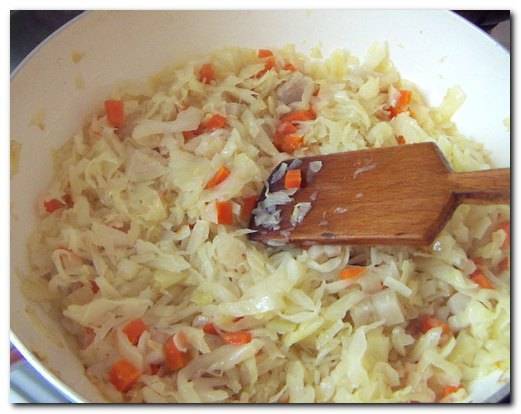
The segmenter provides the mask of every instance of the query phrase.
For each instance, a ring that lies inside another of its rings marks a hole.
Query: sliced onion
[[[296,193],[297,189],[291,189],[287,190],[281,190],[276,192],[268,193],[265,198],[261,203],[264,208],[268,208],[272,206],[282,205],[290,203],[292,200],[291,196],[292,196]]]
[[[323,163],[324,162],[316,160],[318,161],[314,161],[310,162],[308,167],[310,171],[314,173],[318,173],[322,168],[323,167]]]
[[[257,210],[256,212],[254,209],[254,221],[256,226],[266,227],[265,228],[277,230],[279,226],[281,219],[281,211],[278,210],[272,213],[265,210]]]
[[[197,315],[193,320],[191,325],[197,328],[200,328],[209,323],[210,319],[209,320],[208,316],[202,315]]]
[[[399,301],[394,291],[389,289],[386,289],[372,296],[372,302],[376,311],[378,318],[384,320],[386,325],[389,326],[398,324],[404,322],[404,318]]]
[[[288,168],[288,170],[290,170],[298,168],[303,164],[302,160],[298,159],[293,159],[289,165]]]
[[[398,280],[392,277],[388,276],[384,278],[383,284],[386,286],[405,297],[410,297],[412,294],[412,290],[407,286]]]
[[[369,298],[367,298],[360,302],[356,305],[352,307],[350,311],[350,315],[356,327],[366,325],[376,320],[376,313],[375,308],[373,304]]]
[[[270,179],[270,184],[273,184],[279,181],[285,175],[287,168],[287,164],[284,162],[280,164],[280,165],[277,169],[272,175]]]
[[[308,214],[312,207],[312,204],[309,202],[300,202],[295,205],[291,215],[290,222],[293,226],[302,222],[305,216]]]
[[[471,299],[470,297],[462,293],[457,292],[448,299],[447,305],[451,313],[455,315],[461,313],[465,311]]]

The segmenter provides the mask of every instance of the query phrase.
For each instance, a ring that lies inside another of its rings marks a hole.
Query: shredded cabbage
[[[265,62],[252,49],[221,49],[205,59],[166,69],[148,85],[120,87],[111,98],[124,101],[125,125],[115,130],[105,115],[95,117],[55,154],[55,175],[44,200],[71,198],[73,205],[50,213],[42,209],[42,217],[28,244],[33,277],[24,281],[24,292],[34,300],[47,302],[60,313],[64,328],[82,344],[79,354],[91,379],[111,401],[148,402],[433,402],[441,400],[444,386],[462,387],[442,401],[466,401],[474,381],[499,370],[506,379],[510,366],[510,311],[507,233],[501,224],[509,220],[508,206],[461,206],[430,248],[384,247],[314,246],[306,250],[289,246],[268,247],[249,241],[241,213],[244,197],[260,194],[272,170],[290,156],[278,150],[274,138],[281,116],[294,111],[313,109],[317,119],[294,123],[304,144],[290,155],[296,157],[395,145],[399,135],[408,143],[435,141],[456,172],[490,168],[489,156],[482,146],[460,135],[450,118],[464,102],[463,91],[452,87],[438,107],[429,108],[416,86],[402,79],[391,61],[386,44],[374,44],[363,61],[339,49],[324,59],[317,48],[312,59],[296,52],[291,45],[274,52],[276,69],[263,72]],[[279,226],[278,207],[293,203],[296,189],[271,192],[255,217],[270,227]],[[130,391],[122,394],[110,383],[108,373],[113,363],[123,357],[142,372]],[[165,368],[164,342],[170,337],[187,358],[187,365],[174,371]],[[385,114],[404,88],[413,92],[409,109],[390,119]],[[148,327],[135,345],[125,334],[126,323],[141,318]],[[234,225],[220,225],[216,208],[218,201],[231,201]],[[338,274],[348,265],[365,266],[365,272],[355,279],[342,281]],[[418,328],[422,316],[437,318],[451,329],[448,336],[439,325],[423,331]],[[202,63],[213,65],[216,81],[206,85],[197,78]],[[226,127],[207,130],[201,127],[215,114],[226,117]],[[220,184],[207,189],[207,182],[225,165],[231,174]],[[470,278],[478,270],[495,286],[484,290]],[[279,186],[287,169],[299,167],[287,161],[272,178],[272,183]],[[306,200],[295,209],[294,225],[312,206]],[[230,343],[225,334],[240,335],[248,333],[246,342]],[[310,164],[310,174],[327,167],[327,162]],[[204,328],[211,323],[218,334],[208,334]],[[152,372],[150,364],[162,366],[157,374]],[[296,71],[281,68],[291,62]],[[187,131],[197,136],[184,139]]]

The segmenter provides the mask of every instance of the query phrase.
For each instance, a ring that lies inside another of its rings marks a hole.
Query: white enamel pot
[[[28,272],[26,242],[36,222],[36,201],[51,180],[51,152],[78,130],[89,113],[100,106],[117,82],[129,79],[142,79],[169,65],[226,46],[275,48],[292,42],[303,52],[320,43],[325,53],[337,48],[345,48],[362,58],[372,41],[388,41],[393,60],[403,76],[419,85],[433,105],[439,103],[449,86],[460,85],[467,95],[466,102],[455,118],[460,130],[486,146],[498,166],[510,166],[510,134],[503,122],[510,114],[510,55],[487,35],[451,12],[427,10],[325,10],[303,11],[279,10],[274,11],[246,11],[92,12],[84,13],[48,38],[23,61],[11,77],[11,138],[22,144],[19,171],[11,180],[11,339],[33,366],[72,402],[103,402],[103,397],[85,376],[83,366],[69,346],[58,323],[36,305],[25,299],[20,290],[20,278]],[[503,384],[493,375],[471,388],[474,402],[497,401],[509,391],[509,384]],[[73,53],[84,54],[79,62],[73,63]],[[43,122],[44,129],[35,126],[35,119]]]

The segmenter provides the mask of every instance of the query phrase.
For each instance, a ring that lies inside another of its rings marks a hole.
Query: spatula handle
[[[481,204],[508,204],[510,201],[510,168],[502,168],[471,172],[459,173],[450,173],[449,180],[453,192],[456,196],[459,203]]]

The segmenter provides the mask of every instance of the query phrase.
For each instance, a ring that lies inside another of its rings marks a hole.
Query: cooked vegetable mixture
[[[285,165],[275,173],[285,186],[279,194],[271,194],[270,203],[253,210],[258,196],[273,169],[283,161],[303,156],[431,141],[436,142],[456,172],[491,168],[489,157],[482,145],[462,136],[450,118],[465,100],[461,89],[451,88],[439,106],[429,107],[414,83],[402,79],[390,60],[386,44],[374,44],[362,61],[340,49],[325,59],[303,56],[290,45],[279,50],[224,49],[204,58],[165,70],[147,82],[133,82],[116,89],[98,112],[55,155],[55,177],[39,202],[42,217],[28,247],[34,277],[27,289],[46,289],[45,297],[61,314],[64,328],[77,339],[78,354],[89,377],[111,401],[142,402],[461,402],[470,399],[473,381],[495,373],[507,381],[510,367],[509,207],[462,205],[430,248],[386,247],[314,246],[306,250],[287,246],[269,247],[247,240],[247,225],[252,214],[268,226],[277,227],[276,207],[298,191],[306,174],[319,172],[321,165],[314,165],[311,172]],[[294,223],[297,227],[312,204],[296,207]]]

